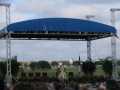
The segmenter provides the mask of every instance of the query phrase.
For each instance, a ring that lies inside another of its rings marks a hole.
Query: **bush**
[[[5,86],[4,80],[0,80],[0,90],[4,90]]]
[[[30,65],[31,69],[34,69],[32,70],[37,69],[50,69],[51,68],[51,64],[50,66],[49,62],[45,61],[40,61],[38,62],[32,62]]]
[[[105,60],[102,66],[102,68],[106,74],[106,75],[111,77],[112,75],[113,68],[112,63],[112,61],[106,60]]]
[[[83,62],[82,66],[82,70],[84,73],[84,74],[92,76],[90,75],[93,75],[94,71],[95,73],[96,67],[95,63],[94,63],[90,61],[85,61],[87,62]]]
[[[110,90],[120,90],[120,88],[118,84],[115,80],[107,80],[106,85],[107,85],[107,89]]]
[[[14,90],[34,90],[33,86],[27,83],[25,84],[21,83],[15,87]]]

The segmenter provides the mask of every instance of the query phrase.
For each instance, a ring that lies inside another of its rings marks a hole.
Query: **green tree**
[[[78,61],[73,61],[73,65],[75,66],[79,66],[80,64],[80,62]]]
[[[31,62],[30,67],[32,70],[38,69],[38,63],[36,62]]]
[[[54,66],[58,66],[58,62],[56,61],[52,61],[51,65]]]
[[[50,69],[51,67],[51,66],[48,61],[40,61],[38,62],[31,62],[30,67],[32,67],[30,68],[34,70],[37,69]]]
[[[112,75],[113,68],[112,63],[113,62],[109,60],[105,60],[102,66],[102,68],[104,71],[106,75],[111,77]]]
[[[16,77],[19,71],[19,69],[20,63],[18,62],[16,61],[18,60],[12,59],[11,64],[11,71],[13,76]]]
[[[51,67],[51,66],[48,61],[39,61],[38,63],[38,67],[44,69],[50,69]]]
[[[0,79],[4,78],[6,73],[6,62],[1,61],[0,64]]]
[[[11,71],[13,76],[16,77],[19,70],[19,65],[21,64],[18,63],[16,58],[12,58],[11,63]],[[5,78],[6,70],[6,66],[7,68],[6,62],[2,62],[1,60],[0,65],[0,76],[1,78]]]
[[[98,65],[102,65],[104,63],[104,59],[100,59],[97,61],[95,61],[95,64]]]
[[[92,76],[96,69],[96,67],[95,63],[94,63],[90,61],[87,61],[83,62],[82,66],[82,70],[84,73],[84,74]]]

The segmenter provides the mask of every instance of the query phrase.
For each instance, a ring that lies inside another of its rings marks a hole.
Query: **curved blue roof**
[[[36,19],[24,21],[19,22],[11,24],[8,27],[8,31],[15,32],[42,32],[46,31],[51,32],[95,32],[110,33],[116,33],[116,29],[114,27],[100,23],[92,21],[78,19],[66,18],[44,18],[40,19]]]

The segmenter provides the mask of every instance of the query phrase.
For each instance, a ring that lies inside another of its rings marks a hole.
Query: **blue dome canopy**
[[[114,27],[100,23],[92,21],[79,19],[65,18],[43,18],[41,19],[36,19],[24,21],[14,23],[10,24],[7,28],[8,31],[11,32],[11,38],[16,39],[29,39],[36,40],[34,39],[45,40],[49,40],[53,39],[62,40],[76,40],[74,39],[81,40],[94,40],[98,39],[112,36],[113,34],[116,35],[116,29]],[[0,33],[0,38],[2,38],[6,36],[5,29],[3,29]]]
[[[52,32],[94,32],[109,33],[116,33],[116,29],[114,27],[100,23],[92,21],[78,19],[66,18],[44,18],[42,19],[36,19],[24,21],[19,22],[11,24],[8,27],[8,31],[15,32],[22,32],[20,33],[25,32],[47,32],[45,31]]]

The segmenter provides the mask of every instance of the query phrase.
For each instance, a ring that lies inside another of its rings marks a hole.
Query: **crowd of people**
[[[64,72],[64,67],[60,65],[59,69],[58,67],[58,72],[56,73],[56,77],[53,78],[52,76],[52,78],[48,77],[47,72],[45,74],[45,72],[41,75],[43,76],[35,76],[33,79],[33,77],[28,79],[28,78],[25,77],[20,79],[17,81],[13,82],[13,86],[12,86],[11,90],[120,90],[120,86],[118,81],[117,83],[116,81],[109,78],[107,79],[106,80],[101,78],[101,80],[96,82],[81,82],[81,79],[77,78],[78,79],[73,78],[73,76],[71,72],[70,75],[68,79],[66,79],[66,76]],[[3,83],[5,82],[1,82],[0,81],[1,85],[3,85],[2,87],[5,85]],[[0,87],[0,90],[4,90],[3,88]],[[9,90],[10,89],[5,89],[5,90]],[[85,79],[84,77],[83,79]]]
[[[71,73],[69,78],[67,79],[66,79],[64,71],[64,69],[61,65],[58,69],[58,71],[56,75],[56,78],[49,78],[47,75],[47,73],[42,73],[44,74],[40,77],[35,77],[31,79],[27,79],[25,78],[18,81],[20,82],[16,85],[15,85],[13,90],[120,90],[120,88],[118,82],[115,81],[109,78],[105,80],[106,79],[101,79],[101,81],[95,82],[94,83],[88,82],[83,82],[79,81],[82,79],[78,80],[74,79],[72,73]]]
[[[120,88],[118,84],[118,83],[113,80],[104,82],[100,82],[93,85],[94,84],[88,83],[77,83],[72,81],[70,82],[66,82],[68,83],[58,80],[50,82],[43,82],[33,81],[29,82],[31,81],[27,82],[21,82],[17,85],[13,87],[15,88],[12,90],[120,90]]]

